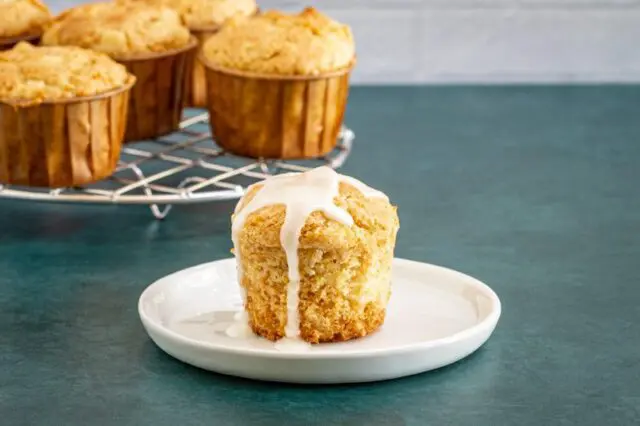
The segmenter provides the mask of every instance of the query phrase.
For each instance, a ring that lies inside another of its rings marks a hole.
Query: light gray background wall
[[[313,5],[339,20],[350,24],[355,32],[359,61],[354,80],[361,83],[542,82],[640,82],[640,0],[305,0],[258,0],[263,9],[276,8],[297,11],[305,5]],[[52,0],[48,3],[56,12],[81,2],[77,0]]]

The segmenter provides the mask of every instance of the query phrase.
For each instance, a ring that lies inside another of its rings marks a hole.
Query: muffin
[[[36,42],[42,33],[43,26],[49,22],[51,18],[51,14],[46,6],[38,0],[0,0],[0,50],[4,50],[9,49],[20,41],[25,41]]]
[[[336,22],[312,8],[308,8],[298,14],[291,15],[273,11],[249,18],[232,20],[205,42],[200,58],[206,68],[208,91],[208,105],[212,130],[220,146],[235,154],[251,157],[278,158],[310,158],[324,155],[335,147],[346,107],[350,72],[355,62],[355,48],[351,31],[348,26]]]
[[[229,19],[240,16],[249,16],[255,14],[257,10],[257,6],[255,0],[132,0],[135,1],[141,1],[151,4],[170,7],[179,13],[184,23],[192,30],[217,30]]]
[[[102,179],[110,175],[116,167],[124,134],[129,92],[135,81],[126,68],[100,53],[75,47],[35,47],[22,41],[12,49],[0,53],[0,183],[46,187],[65,187],[81,185]]]
[[[247,17],[255,14],[258,10],[255,0],[138,0],[153,4],[167,6],[177,11],[193,35],[198,38],[200,45],[210,36],[218,31],[225,22],[234,17]],[[206,83],[204,67],[195,57],[193,65],[193,72],[187,96],[187,106],[206,107]]]
[[[190,67],[197,42],[182,23],[177,13],[169,8],[138,3],[96,3],[73,8],[60,15],[44,33],[42,43],[46,45],[74,45],[103,52],[124,65],[138,80],[131,94],[125,141],[134,141],[158,137],[178,129],[182,111]]]
[[[351,178],[339,175],[327,166],[303,173],[276,176],[251,187],[238,204],[232,220],[232,232],[239,273],[239,282],[244,294],[244,304],[250,327],[257,335],[276,341],[285,337],[313,343],[342,341],[365,336],[377,330],[384,322],[386,307],[390,294],[391,267],[396,236],[399,226],[396,210],[384,195]]]

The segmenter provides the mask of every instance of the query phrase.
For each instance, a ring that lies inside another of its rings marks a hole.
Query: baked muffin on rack
[[[124,0],[127,1],[142,1],[151,4],[166,6],[176,10],[180,15],[184,23],[192,30],[217,30],[228,20],[235,17],[244,17],[254,15],[257,11],[257,5],[255,0]]]
[[[396,208],[390,204],[386,196],[354,179],[340,175],[328,167],[321,167],[304,173],[279,175],[252,186],[238,204],[232,220],[232,233],[239,274],[239,283],[244,295],[244,302],[249,324],[254,333],[274,341],[285,338],[290,341],[302,340],[311,343],[342,341],[365,336],[376,330],[383,324],[391,287],[391,268],[396,237],[399,226]]]
[[[279,158],[309,158],[324,155],[335,147],[342,122],[347,100],[350,73],[355,61],[355,45],[350,28],[326,16],[313,8],[308,8],[297,14],[289,14],[273,11],[243,19],[233,19],[204,43],[201,59],[207,70],[208,104],[213,132],[222,147],[236,154],[252,157]]]
[[[127,126],[126,140],[131,141],[152,138],[177,130],[180,121],[188,75],[197,43],[174,10],[166,7],[149,5],[139,2],[99,3],[89,4],[70,9],[58,16],[44,34],[42,40],[44,45],[74,45],[103,52],[124,65],[138,80],[131,96]]]
[[[7,50],[20,41],[25,41],[36,42],[42,33],[44,27],[51,19],[51,15],[46,5],[38,0],[0,0],[0,50]]]
[[[35,47],[22,41],[13,48],[0,53],[0,183],[47,187],[64,187],[81,185],[105,178],[115,170],[119,156],[124,132],[129,92],[136,79],[123,67],[104,54],[75,47]]]
[[[128,1],[143,1],[150,4],[167,6],[177,11],[186,25],[194,36],[198,39],[200,46],[210,36],[218,31],[229,19],[246,17],[256,14],[258,10],[255,0],[124,0]],[[206,107],[206,82],[204,68],[200,62],[194,56],[193,72],[186,103],[190,106]]]

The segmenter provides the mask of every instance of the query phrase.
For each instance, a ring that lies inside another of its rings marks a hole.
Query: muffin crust
[[[333,20],[313,8],[307,8],[300,13],[291,15],[276,11],[271,11],[246,19],[233,19],[205,43],[203,50],[205,58],[213,65],[236,70],[277,75],[296,75],[311,76],[347,68],[353,63],[355,52],[353,37],[349,27]]]
[[[185,47],[190,41],[190,35],[188,30],[182,23],[178,14],[170,8],[159,6],[152,6],[139,2],[134,3],[101,3],[89,4],[70,9],[57,17],[43,35],[42,43],[46,45],[72,45],[99,51],[116,58],[124,58],[141,54],[166,52]]]
[[[40,33],[44,25],[51,20],[51,16],[49,10],[43,3],[38,0],[0,0],[0,38],[16,37]]]
[[[104,54],[76,47],[35,47],[27,43],[21,42],[11,50],[0,52],[0,101],[21,104],[36,104],[44,101],[57,100],[96,95],[127,85],[132,79],[123,66],[115,62]]]
[[[191,29],[199,29],[215,27],[222,25],[228,20],[235,17],[244,17],[252,15],[257,11],[257,6],[255,0],[138,0],[150,4],[166,6],[171,8],[179,13],[184,23]]]

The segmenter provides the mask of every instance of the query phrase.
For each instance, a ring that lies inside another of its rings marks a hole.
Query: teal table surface
[[[357,88],[352,91],[347,120],[357,135],[354,151],[342,170],[384,190],[399,207],[401,226],[396,253],[400,257],[444,265],[473,275],[491,285],[503,300],[503,316],[488,344],[470,358],[437,371],[383,383],[318,387],[261,383],[209,373],[175,361],[152,345],[139,322],[136,304],[141,291],[155,279],[185,267],[229,256],[231,202],[176,207],[164,222],[155,221],[144,206],[68,206],[0,200],[0,425],[31,425],[393,425],[640,425],[640,86]]]

